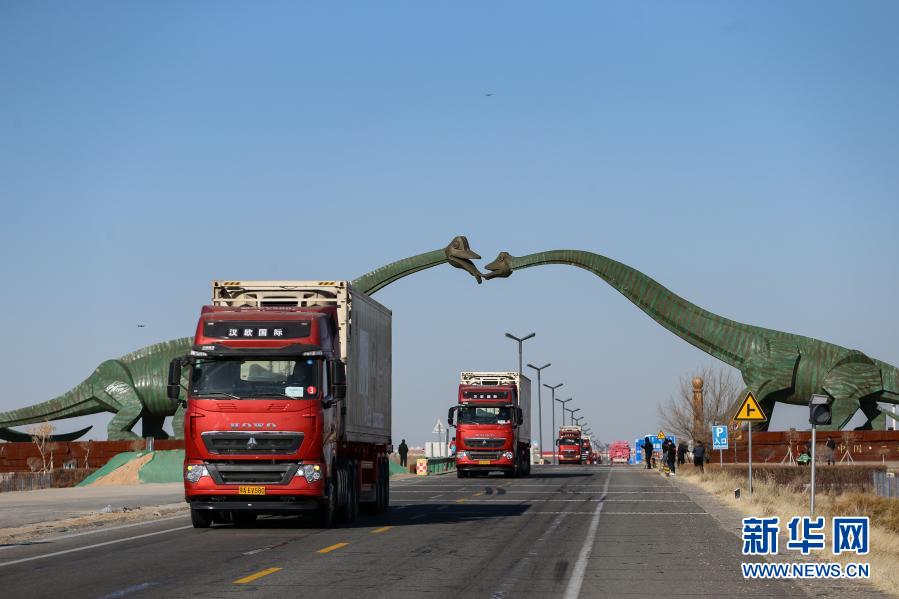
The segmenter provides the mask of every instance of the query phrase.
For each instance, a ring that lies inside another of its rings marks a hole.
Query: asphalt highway
[[[186,516],[48,539],[30,544],[0,547],[0,592],[7,597],[119,598],[252,596],[257,597],[484,597],[498,599],[517,597],[804,597],[802,590],[788,582],[744,581],[740,572],[740,539],[722,528],[711,515],[657,473],[624,466],[535,467],[530,478],[510,479],[499,477],[460,479],[450,475],[391,481],[391,510],[379,517],[363,516],[353,526],[324,530],[292,518],[265,518],[249,529],[222,525],[195,531]]]

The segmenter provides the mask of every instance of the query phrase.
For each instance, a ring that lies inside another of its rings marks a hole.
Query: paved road
[[[713,518],[667,480],[639,468],[588,466],[580,467],[537,467],[527,479],[431,477],[392,482],[392,508],[383,516],[363,518],[352,527],[320,530],[293,519],[268,518],[253,528],[216,527],[195,531],[183,515],[147,524],[66,537],[29,545],[0,548],[0,587],[15,597],[225,597],[241,594],[257,597],[488,597],[718,597],[727,596],[786,597],[805,596],[800,588],[783,582],[743,581],[740,574],[739,539],[719,526]]]
[[[101,511],[108,505],[112,511],[120,512],[125,507],[141,507],[184,502],[183,484],[179,483],[166,483],[119,486],[95,486],[37,490],[33,491],[0,493],[0,529],[80,516]]]

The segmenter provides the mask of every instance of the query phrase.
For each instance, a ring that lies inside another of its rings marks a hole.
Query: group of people
[[[666,437],[663,441],[662,446],[662,458],[667,466],[671,475],[676,475],[676,465],[684,465],[686,461],[686,456],[688,449],[686,442],[682,441],[678,444]],[[644,439],[643,448],[647,470],[654,468],[654,454],[653,439],[648,436]],[[699,467],[704,473],[705,453],[705,448],[701,441],[697,441],[693,449],[693,457],[694,467]]]

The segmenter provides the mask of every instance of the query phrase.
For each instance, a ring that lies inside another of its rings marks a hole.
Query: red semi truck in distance
[[[631,456],[631,448],[627,441],[614,441],[609,448],[609,459],[611,464],[620,463],[628,464]]]
[[[448,424],[456,427],[456,464],[457,476],[461,478],[485,475],[492,471],[502,470],[507,477],[527,476],[530,472],[530,379],[517,372],[462,372],[458,393],[458,405],[451,407],[448,414]]]
[[[562,426],[559,430],[559,437],[556,442],[559,449],[559,464],[578,464],[582,463],[582,431],[580,426]]]
[[[202,307],[191,354],[170,364],[168,396],[178,402],[184,369],[187,387],[184,415],[185,447],[184,488],[194,527],[205,528],[214,522],[251,523],[258,514],[315,514],[321,527],[354,520],[361,506],[371,513],[384,512],[389,504],[388,457],[391,446],[391,311],[343,281],[212,281],[212,305]]]
[[[594,454],[590,437],[585,434],[582,438],[582,443],[581,456],[582,460],[581,463],[586,464],[594,464],[596,460]]]

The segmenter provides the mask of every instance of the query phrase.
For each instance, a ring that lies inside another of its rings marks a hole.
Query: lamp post
[[[541,367],[537,367],[529,363],[527,366],[532,369],[537,371],[538,385],[538,425],[539,445],[541,454],[540,457],[542,463],[542,454],[544,447],[542,440],[542,415],[541,372],[542,370],[551,366],[550,362]]]
[[[576,409],[572,410],[569,410],[570,414],[571,414],[572,424],[575,424],[574,419],[575,421],[574,413],[582,410],[579,408]],[[579,420],[583,417],[579,418],[577,419]]]
[[[562,404],[561,421],[561,426],[564,426],[565,404],[568,402],[573,400],[573,398],[569,398],[565,400],[561,400],[557,399],[554,398],[554,400]]]
[[[552,435],[555,435],[555,420],[554,418],[555,412],[554,408],[555,396],[555,390],[563,385],[563,383],[560,383],[554,386],[543,384],[552,391],[552,401],[551,406],[552,410]],[[557,465],[557,458],[555,440],[553,444],[553,463]]]
[[[520,375],[522,372],[522,348],[523,342],[531,338],[535,337],[535,333],[533,332],[521,338],[515,336],[508,332],[504,335],[518,343],[519,365],[518,371]]]

